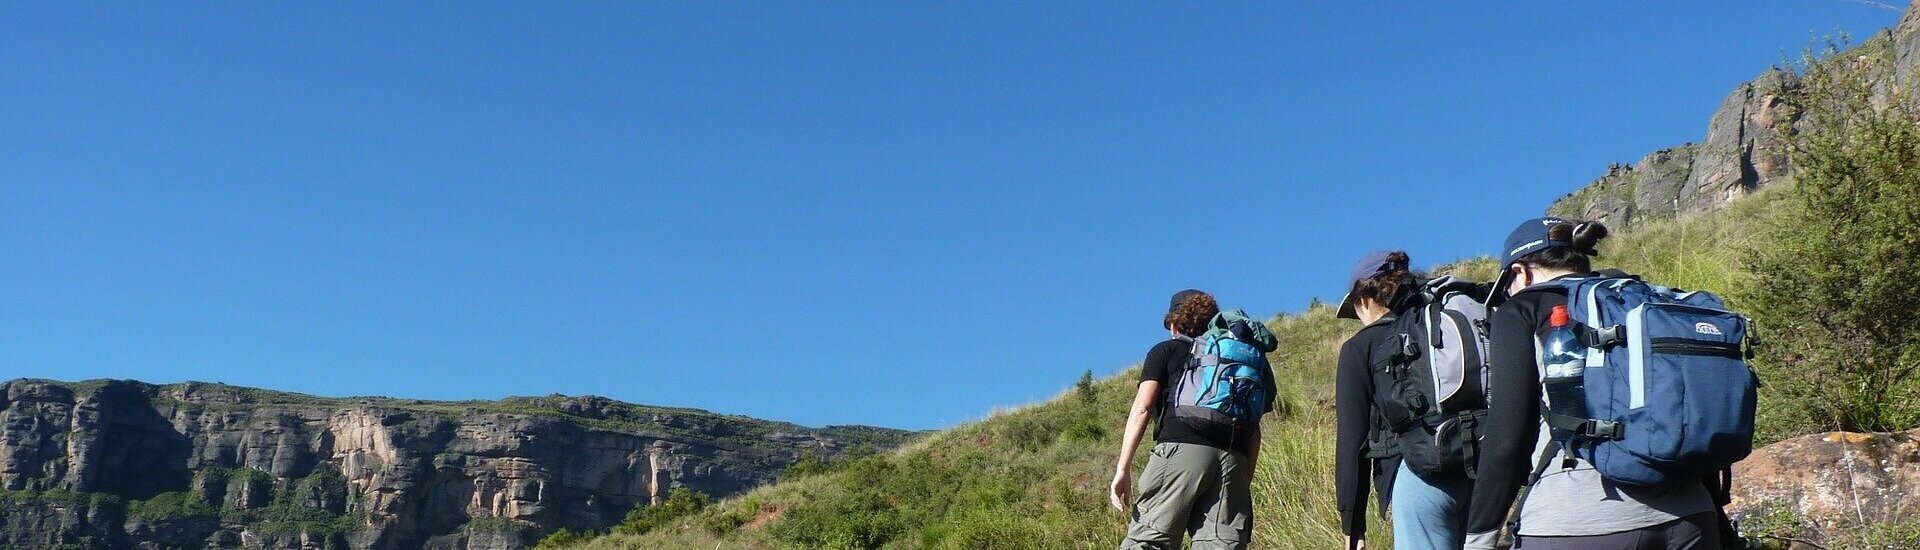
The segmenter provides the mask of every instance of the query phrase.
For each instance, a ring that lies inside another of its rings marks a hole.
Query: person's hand
[[[1119,470],[1110,484],[1110,503],[1115,509],[1123,512],[1127,511],[1131,499],[1132,487],[1131,474],[1126,470]]]
[[[1355,539],[1351,536],[1346,536],[1345,539],[1346,543],[1344,547],[1348,550],[1366,550],[1366,545],[1364,539]]]

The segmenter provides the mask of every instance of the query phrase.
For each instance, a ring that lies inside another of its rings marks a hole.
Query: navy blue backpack
[[[1719,297],[1707,292],[1689,292],[1653,285],[1616,271],[1594,277],[1561,280],[1568,291],[1568,313],[1585,349],[1584,402],[1548,403],[1545,416],[1559,450],[1590,462],[1602,477],[1622,484],[1648,486],[1695,481],[1744,459],[1752,451],[1758,378],[1748,366],[1752,345],[1747,317],[1727,310]],[[1552,447],[1540,466],[1552,459]]]

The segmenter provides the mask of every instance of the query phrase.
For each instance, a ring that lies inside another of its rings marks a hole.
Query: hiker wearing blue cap
[[[1468,519],[1466,549],[1492,549],[1522,486],[1535,476],[1517,513],[1516,548],[1527,550],[1586,549],[1719,549],[1720,535],[1715,523],[1715,504],[1704,486],[1697,482],[1637,486],[1605,478],[1588,461],[1550,449],[1553,430],[1541,411],[1547,365],[1541,342],[1554,341],[1566,332],[1568,293],[1565,282],[1590,276],[1598,242],[1609,234],[1604,224],[1548,217],[1525,221],[1509,235],[1502,250],[1500,278],[1488,298],[1499,307],[1490,317],[1489,408]]]
[[[1336,315],[1361,321],[1365,326],[1342,345],[1336,375],[1336,491],[1346,549],[1365,549],[1368,484],[1378,491],[1380,510],[1391,513],[1395,546],[1404,550],[1459,549],[1465,536],[1466,511],[1472,487],[1470,469],[1476,413],[1485,409],[1478,382],[1482,339],[1471,320],[1484,318],[1484,286],[1444,277],[1435,279],[1411,271],[1408,255],[1401,251],[1375,251],[1364,256],[1350,272],[1347,294]],[[1434,350],[1429,344],[1437,340],[1444,349]]]

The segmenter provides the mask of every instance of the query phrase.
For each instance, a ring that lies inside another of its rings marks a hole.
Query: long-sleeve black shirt
[[[1538,353],[1537,343],[1550,328],[1548,318],[1553,307],[1567,304],[1566,292],[1558,288],[1538,287],[1514,295],[1490,315],[1489,406],[1478,458],[1477,477],[1469,510],[1467,529],[1469,533],[1490,532],[1502,526],[1519,489],[1525,482],[1534,464],[1532,458],[1539,436],[1541,389],[1537,363]]]
[[[1389,317],[1366,326],[1343,344],[1338,361],[1336,376],[1336,490],[1343,534],[1363,539],[1366,531],[1366,511],[1370,477],[1379,492],[1382,510],[1386,507],[1393,476],[1398,467],[1398,457],[1376,461],[1367,457],[1376,386],[1374,365],[1384,364],[1385,354],[1392,351],[1385,343],[1393,335],[1388,326],[1394,319]]]

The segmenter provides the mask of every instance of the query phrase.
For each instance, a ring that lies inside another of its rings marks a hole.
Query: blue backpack
[[[1277,341],[1262,323],[1251,320],[1241,310],[1230,310],[1214,316],[1207,332],[1193,340],[1190,360],[1174,382],[1174,390],[1168,393],[1171,416],[1197,429],[1213,427],[1244,427],[1270,410],[1275,389],[1275,382],[1264,354],[1277,348]]]
[[[1584,402],[1577,397],[1547,404],[1545,416],[1559,450],[1590,462],[1602,477],[1622,484],[1648,486],[1695,481],[1745,458],[1752,451],[1758,379],[1747,364],[1752,348],[1747,317],[1727,310],[1719,296],[1706,292],[1689,292],[1652,285],[1620,272],[1608,272],[1596,277],[1561,280],[1568,291],[1568,314],[1585,350],[1585,368],[1579,379],[1584,385]],[[1550,447],[1534,473],[1537,477],[1556,450]]]

